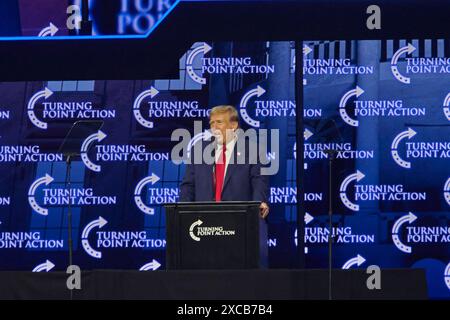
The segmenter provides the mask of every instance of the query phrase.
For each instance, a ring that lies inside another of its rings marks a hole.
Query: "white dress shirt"
[[[224,176],[224,182],[225,180],[226,174],[228,165],[230,161],[233,150],[236,143],[236,138],[234,138],[226,144],[226,149],[225,154],[226,158]],[[215,152],[215,162],[217,163],[222,153],[223,148],[223,144],[217,144],[217,146]]]

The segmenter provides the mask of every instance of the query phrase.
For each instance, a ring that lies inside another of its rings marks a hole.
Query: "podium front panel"
[[[253,203],[249,204],[243,203],[206,203],[202,204],[190,204],[171,206],[166,206],[167,222],[167,259],[166,263],[168,269],[237,269],[258,268],[259,262],[259,228],[258,205]]]

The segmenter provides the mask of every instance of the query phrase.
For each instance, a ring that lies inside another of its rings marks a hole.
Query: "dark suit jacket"
[[[269,189],[269,176],[265,175],[261,175],[260,170],[262,166],[255,153],[249,154],[251,144],[256,147],[254,143],[247,140],[244,146],[236,141],[231,157],[235,162],[228,164],[221,197],[223,201],[258,201],[268,203]],[[199,164],[187,164],[185,175],[180,186],[181,192],[180,201],[184,202],[199,201],[214,201],[214,165],[209,165],[202,162]],[[202,151],[207,144],[212,142],[202,142]]]

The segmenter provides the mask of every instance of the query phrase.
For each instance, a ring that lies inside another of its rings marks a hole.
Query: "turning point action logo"
[[[135,203],[139,209],[141,211],[149,215],[154,215],[154,209],[150,207],[147,206],[142,199],[141,193],[144,188],[144,186],[150,183],[153,185],[158,181],[161,179],[158,176],[153,173],[152,172],[151,176],[146,177],[141,180],[137,185],[134,192],[134,199]]]
[[[39,91],[32,96],[28,102],[27,111],[28,117],[33,125],[40,129],[46,130],[48,127],[48,123],[38,118],[35,107],[39,100],[44,100],[42,103],[43,107],[42,114],[42,119],[77,119],[75,120],[84,119],[106,119],[115,118],[116,114],[114,109],[108,109],[94,108],[92,101],[62,102],[61,101],[51,102],[46,100],[55,93],[48,88],[44,88],[46,89]]]
[[[81,148],[81,158],[86,167],[91,170],[96,172],[100,172],[101,170],[101,166],[95,164],[89,159],[88,155],[88,151],[90,147],[91,144],[96,141],[99,142],[106,138],[106,134],[100,130],[98,132],[91,135],[86,138],[83,142]]]
[[[444,101],[444,109],[443,107],[444,113],[448,121],[450,121],[450,93],[448,93]]]
[[[34,182],[31,185],[28,192],[28,200],[29,204],[34,211],[41,215],[47,216],[48,214],[48,209],[44,208],[41,207],[37,202],[35,198],[35,194],[37,190],[40,186],[45,184],[47,186],[52,182],[55,180],[49,175],[47,174],[43,177],[38,179]]]
[[[444,197],[448,205],[450,206],[450,177],[449,177],[446,182],[444,186]]]
[[[95,153],[95,161],[110,162],[143,162],[154,161],[169,160],[169,153],[148,152],[146,145],[141,144],[139,145],[127,145],[96,145],[94,149]],[[81,158],[87,169],[89,169],[95,172],[100,172],[102,168],[101,165],[96,164],[89,158],[88,153],[92,144],[96,142],[101,142],[108,136],[100,130],[98,132],[91,135],[86,138],[83,143],[80,150]]]
[[[427,196],[427,192],[406,192],[403,184],[389,185],[364,185],[354,184],[354,197],[356,201],[426,201]],[[359,211],[360,208],[358,204],[354,203],[348,198],[347,193],[349,185],[353,182],[360,182],[365,176],[361,171],[357,170],[357,172],[349,175],[344,179],[340,186],[340,198],[343,204],[349,209],[353,211]]]
[[[445,281],[446,284],[449,290],[450,290],[450,262],[449,262],[445,269],[444,273]]]
[[[434,159],[445,159],[450,158],[450,141],[446,142],[406,142],[406,158],[411,159],[425,159],[429,158]],[[391,147],[391,154],[393,159],[399,166],[407,169],[411,169],[411,162],[408,161],[400,157],[399,150],[399,145],[401,141],[407,138],[410,140],[418,133],[411,128],[408,129],[398,134],[393,140]]]
[[[199,219],[198,220],[192,223],[189,229],[189,234],[192,239],[197,242],[201,240],[200,236],[201,237],[222,236],[235,236],[236,234],[236,230],[224,230],[224,226],[204,227],[206,226],[200,227],[203,223],[203,221]],[[193,230],[196,229],[196,232]]]
[[[404,101],[399,99],[393,99],[389,100],[354,100],[354,116],[359,118],[372,117],[402,117],[406,116],[411,117],[418,117],[426,115],[426,108],[421,106],[405,106]],[[353,97],[358,98],[366,92],[360,87],[356,85],[356,88],[348,91],[342,97],[339,104],[339,112],[343,121],[349,125],[355,127],[359,127],[359,121],[350,116],[347,111],[347,102]]]
[[[144,127],[151,129],[154,128],[154,122],[148,119],[161,118],[166,118],[170,119],[179,118],[205,118],[209,116],[210,109],[201,106],[201,103],[197,100],[173,100],[167,101],[163,99],[153,99],[161,93],[151,85],[150,89],[141,92],[136,98],[133,105],[133,111],[134,117],[138,123]],[[146,105],[148,106],[148,118],[143,116],[144,111],[141,108]],[[149,97],[150,100],[143,104],[144,100],[148,100]]]
[[[412,44],[408,44],[408,45],[397,50],[394,54],[391,60],[391,71],[395,78],[399,81],[406,84],[410,84],[410,78],[408,77],[403,76],[398,69],[398,68],[397,64],[399,59],[402,54],[406,53],[410,54],[416,50],[416,49]]]
[[[100,205],[102,206],[115,205],[117,202],[116,196],[104,196],[94,195],[94,188],[72,188],[68,189],[64,188],[43,188],[42,191],[43,194],[42,199],[43,205],[58,206],[65,206],[69,204],[73,206],[85,206]],[[45,173],[45,176],[38,179],[31,184],[28,193],[28,200],[29,204],[34,211],[41,215],[48,216],[48,209],[43,207],[36,202],[36,193],[39,187],[45,184],[47,186],[54,181],[53,177]]]
[[[109,222],[100,216],[99,217],[99,218],[90,222],[84,229],[82,233],[82,245],[85,251],[91,256],[95,258],[100,259],[102,258],[102,253],[92,248],[89,242],[88,238],[90,233],[93,229],[97,227],[101,229],[104,226]]]
[[[264,118],[296,117],[296,104],[294,100],[268,100],[256,99],[252,108],[252,113],[255,117]],[[249,125],[256,128],[260,128],[260,121],[256,120],[249,115],[249,103],[251,99],[258,98],[266,94],[267,91],[261,86],[257,84],[256,88],[248,90],[242,97],[239,103],[239,111],[243,121],[244,121]],[[303,116],[306,118],[318,118],[322,117],[322,109],[315,107],[305,107],[303,111]]]
[[[406,74],[450,74],[450,58],[445,57],[439,58],[438,57],[422,58],[418,57],[410,58],[405,58],[406,62]],[[411,84],[411,79],[408,77],[400,73],[398,66],[398,61],[401,55],[406,54],[404,53],[410,54],[417,50],[410,42],[408,45],[401,48],[396,51],[393,56],[391,60],[391,71],[394,77],[400,82],[407,84]]]
[[[392,228],[392,239],[395,246],[401,251],[410,254],[412,251],[412,247],[406,244],[433,244],[450,243],[450,226],[441,226],[437,225],[433,226],[417,226],[411,225],[419,218],[411,212],[409,213],[397,219]],[[405,235],[406,243],[401,242],[402,234],[401,229],[404,224],[410,224],[406,228]]]
[[[162,239],[157,239],[149,238],[146,231],[99,231],[95,232],[96,238],[96,245],[97,249],[95,249],[90,244],[89,239],[90,235],[95,228],[101,229],[109,222],[100,216],[98,218],[87,224],[82,233],[82,246],[86,253],[92,257],[98,259],[102,259],[102,251],[96,250],[101,248],[110,249],[121,249],[126,248],[145,249],[147,248],[160,249],[165,247],[166,241]],[[155,259],[153,261],[145,265],[140,268],[141,271],[151,270],[155,270],[161,266]]]
[[[251,57],[214,57],[208,58],[203,56],[209,53],[213,48],[206,43],[199,44],[186,56],[186,69],[189,76],[193,81],[201,85],[206,85],[206,77],[205,79],[202,74],[266,74],[275,72],[275,65],[253,65]],[[196,69],[201,69],[201,76],[195,72],[195,60],[202,55],[200,67]]]

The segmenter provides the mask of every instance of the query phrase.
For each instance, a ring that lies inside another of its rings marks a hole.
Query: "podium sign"
[[[167,269],[242,269],[257,268],[261,265],[260,240],[267,246],[267,239],[260,236],[260,231],[259,202],[194,202],[190,203],[181,203],[166,205],[167,242],[166,251],[166,261]]]

